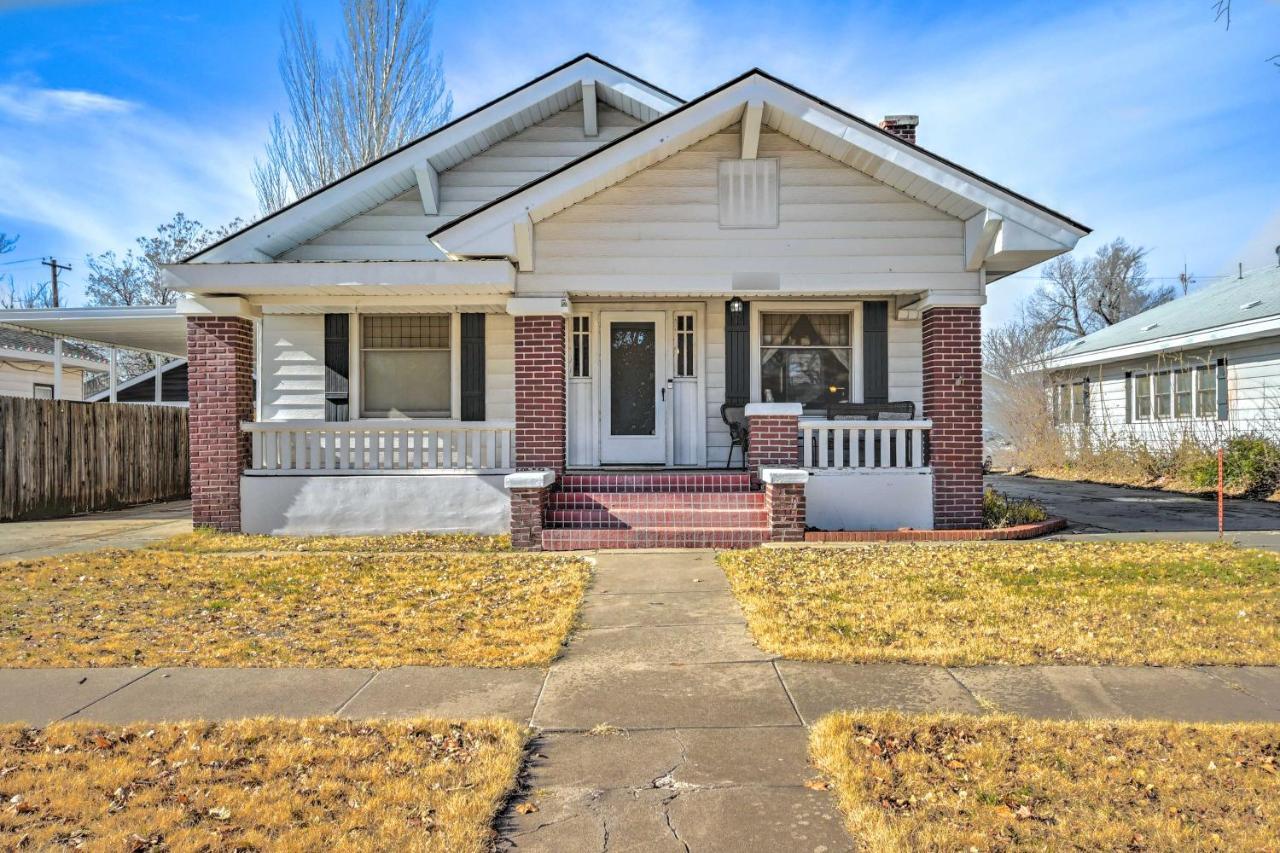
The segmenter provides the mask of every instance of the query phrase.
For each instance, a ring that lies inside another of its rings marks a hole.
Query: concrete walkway
[[[122,510],[35,521],[0,523],[0,561],[31,558],[111,548],[135,548],[191,530],[191,504],[188,500],[143,505]]]
[[[603,553],[585,606],[584,625],[562,657],[547,671],[409,667],[382,671],[341,669],[120,669],[0,670],[0,721],[94,720],[114,723],[192,718],[223,719],[257,715],[370,717],[424,715],[468,717],[498,714],[539,728],[519,802],[534,802],[537,812],[504,814],[500,825],[506,847],[523,851],[642,850],[844,850],[850,845],[830,794],[807,788],[806,727],[831,710],[865,707],[980,713],[998,710],[1044,718],[1143,717],[1205,721],[1280,720],[1280,668],[973,667],[819,664],[775,660],[755,647],[711,551]]]

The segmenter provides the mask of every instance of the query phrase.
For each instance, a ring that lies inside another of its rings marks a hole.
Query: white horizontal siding
[[[726,229],[719,227],[717,171],[719,160],[738,157],[740,141],[736,126],[718,133],[535,225],[535,270],[519,275],[521,292],[640,293],[692,293],[729,291],[734,273],[778,273],[783,294],[800,291],[855,292],[862,288],[903,293],[925,290],[974,292],[977,276],[964,270],[962,223],[778,132],[766,129],[760,140],[760,156],[780,159],[780,220],[778,228]]]
[[[280,256],[287,260],[438,260],[444,256],[425,236],[448,221],[517,188],[614,139],[640,124],[637,119],[606,105],[598,106],[598,136],[588,137],[584,134],[582,105],[580,101],[491,146],[439,175],[440,215],[430,216],[424,214],[419,190],[415,185],[400,195],[350,219]]]
[[[1134,359],[1054,374],[1053,383],[1072,382],[1087,376],[1090,380],[1090,429],[1095,435],[1123,440],[1132,439],[1155,446],[1167,447],[1186,435],[1210,442],[1229,434],[1260,433],[1280,438],[1280,339],[1231,344],[1146,359]],[[1216,362],[1219,357],[1227,358],[1228,420],[1176,418],[1156,421],[1126,423],[1126,372],[1140,373]]]
[[[34,384],[54,385],[52,365],[33,362],[12,362],[0,360],[0,396],[34,397]],[[63,367],[63,399],[77,401],[83,399],[83,372],[79,369]]]
[[[513,420],[515,416],[514,369],[514,318],[504,314],[491,314],[486,316],[485,342],[486,346],[486,420]]]
[[[263,317],[261,341],[262,420],[325,419],[324,319],[322,314],[309,315],[271,315]]]

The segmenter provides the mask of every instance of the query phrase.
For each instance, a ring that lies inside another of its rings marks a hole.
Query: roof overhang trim
[[[1068,344],[1058,349],[1045,360],[1044,369],[1053,370],[1127,360],[1211,345],[1232,343],[1280,335],[1280,314],[1207,329],[1075,354],[1067,352],[1073,344]]]
[[[186,357],[186,318],[178,314],[172,305],[159,306],[118,306],[21,310],[4,312],[2,322],[23,329],[100,345],[182,357]]]
[[[514,292],[516,273],[511,261],[499,260],[367,262],[325,262],[182,264],[165,265],[163,271],[165,285],[176,291],[206,296],[313,295],[318,297],[343,293],[388,295],[441,294],[505,294]]]

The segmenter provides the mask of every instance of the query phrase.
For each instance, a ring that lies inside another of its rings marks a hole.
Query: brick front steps
[[[571,550],[605,548],[683,547],[750,548],[769,540],[770,534],[763,493],[752,489],[748,473],[685,472],[622,472],[614,473],[565,474],[559,489],[550,495],[542,538],[543,550]]]
[[[1064,518],[1049,518],[1042,522],[992,529],[866,531],[806,531],[805,543],[898,542],[939,542],[1020,540],[1033,538],[1064,529],[1069,524]]]

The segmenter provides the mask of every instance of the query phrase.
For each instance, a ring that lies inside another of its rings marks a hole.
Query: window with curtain
[[[797,402],[813,413],[823,413],[828,404],[849,401],[853,360],[851,315],[847,313],[762,313],[761,318],[761,399],[766,402]]]
[[[448,417],[451,413],[450,315],[445,314],[415,314],[411,315],[363,315],[361,329],[361,366],[362,412],[367,417]]]

